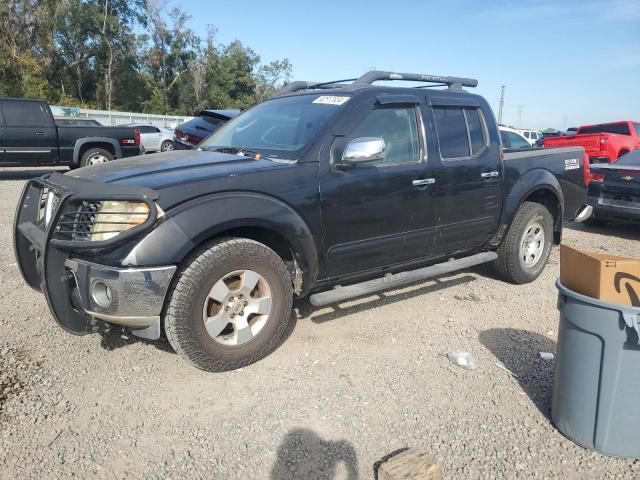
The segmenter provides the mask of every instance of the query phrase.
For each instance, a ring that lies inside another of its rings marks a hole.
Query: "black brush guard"
[[[55,321],[66,331],[80,335],[96,331],[99,321],[73,307],[72,299],[73,277],[65,267],[65,262],[73,252],[91,252],[109,248],[127,241],[152,227],[157,219],[158,212],[154,200],[159,196],[155,191],[138,187],[95,182],[56,173],[52,173],[30,181],[25,186],[17,206],[14,223],[14,247],[16,259],[21,273],[27,284],[35,290],[43,292]],[[96,201],[107,200],[138,201],[146,203],[150,212],[149,218],[144,223],[106,241],[72,240],[58,238],[55,227],[69,202]],[[46,228],[41,214],[42,204],[42,192],[45,188],[56,193],[60,197]]]

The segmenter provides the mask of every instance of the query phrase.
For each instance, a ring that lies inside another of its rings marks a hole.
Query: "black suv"
[[[560,243],[563,218],[572,218],[584,201],[587,162],[582,147],[503,152],[496,122],[486,100],[461,88],[478,84],[472,79],[372,71],[350,83],[345,81],[316,84],[297,82],[225,124],[195,150],[170,152],[81,169],[65,175],[53,173],[28,183],[18,205],[15,230],[16,256],[26,283],[44,292],[55,320],[66,330],[79,334],[95,331],[105,322],[125,326],[138,336],[157,339],[163,330],[176,351],[201,369],[217,371],[241,367],[265,356],[279,345],[290,321],[293,297],[308,297],[313,305],[326,305],[490,261],[502,278],[515,283],[533,282],[544,268],[553,242]],[[379,80],[408,80],[444,87],[440,89],[400,88],[372,85]]]

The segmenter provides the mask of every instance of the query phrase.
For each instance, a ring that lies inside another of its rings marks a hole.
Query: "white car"
[[[499,126],[500,135],[503,147],[506,149],[527,149],[532,148],[532,146],[528,139],[519,131],[508,127]]]
[[[520,133],[526,138],[529,143],[533,146],[539,138],[541,138],[542,134],[541,132],[532,130],[519,130]]]
[[[140,130],[140,138],[141,144],[144,149],[145,153],[171,151],[174,149],[173,136],[174,132],[173,129],[160,127],[148,124],[132,124],[127,126],[135,127]]]

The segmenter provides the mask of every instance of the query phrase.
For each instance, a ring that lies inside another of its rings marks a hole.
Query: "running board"
[[[411,271],[388,275],[381,278],[343,287],[337,287],[331,290],[314,294],[309,297],[312,305],[318,307],[336,303],[358,297],[397,287],[471,267],[496,260],[499,256],[494,252],[483,252],[475,255],[454,260]]]

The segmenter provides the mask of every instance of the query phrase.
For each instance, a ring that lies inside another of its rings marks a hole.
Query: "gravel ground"
[[[27,174],[5,171],[0,173],[0,478],[161,478],[254,479],[373,478],[376,464],[391,453],[410,446],[423,446],[441,461],[447,479],[489,479],[540,478],[583,479],[640,478],[640,462],[610,458],[578,447],[558,433],[549,421],[554,362],[538,359],[538,351],[555,351],[558,316],[554,283],[559,274],[557,248],[544,274],[534,283],[519,287],[498,282],[481,269],[448,276],[332,308],[313,310],[303,306],[293,333],[281,348],[261,362],[234,372],[211,375],[184,364],[165,342],[147,342],[114,333],[77,337],[63,332],[51,319],[44,298],[24,285],[14,261],[11,236],[14,207]],[[615,226],[603,232],[572,226],[566,230],[565,243],[586,249],[625,255],[637,254],[640,228]],[[471,372],[452,365],[445,354],[453,349],[471,351],[479,367]],[[495,365],[497,361],[519,376],[515,379]]]

